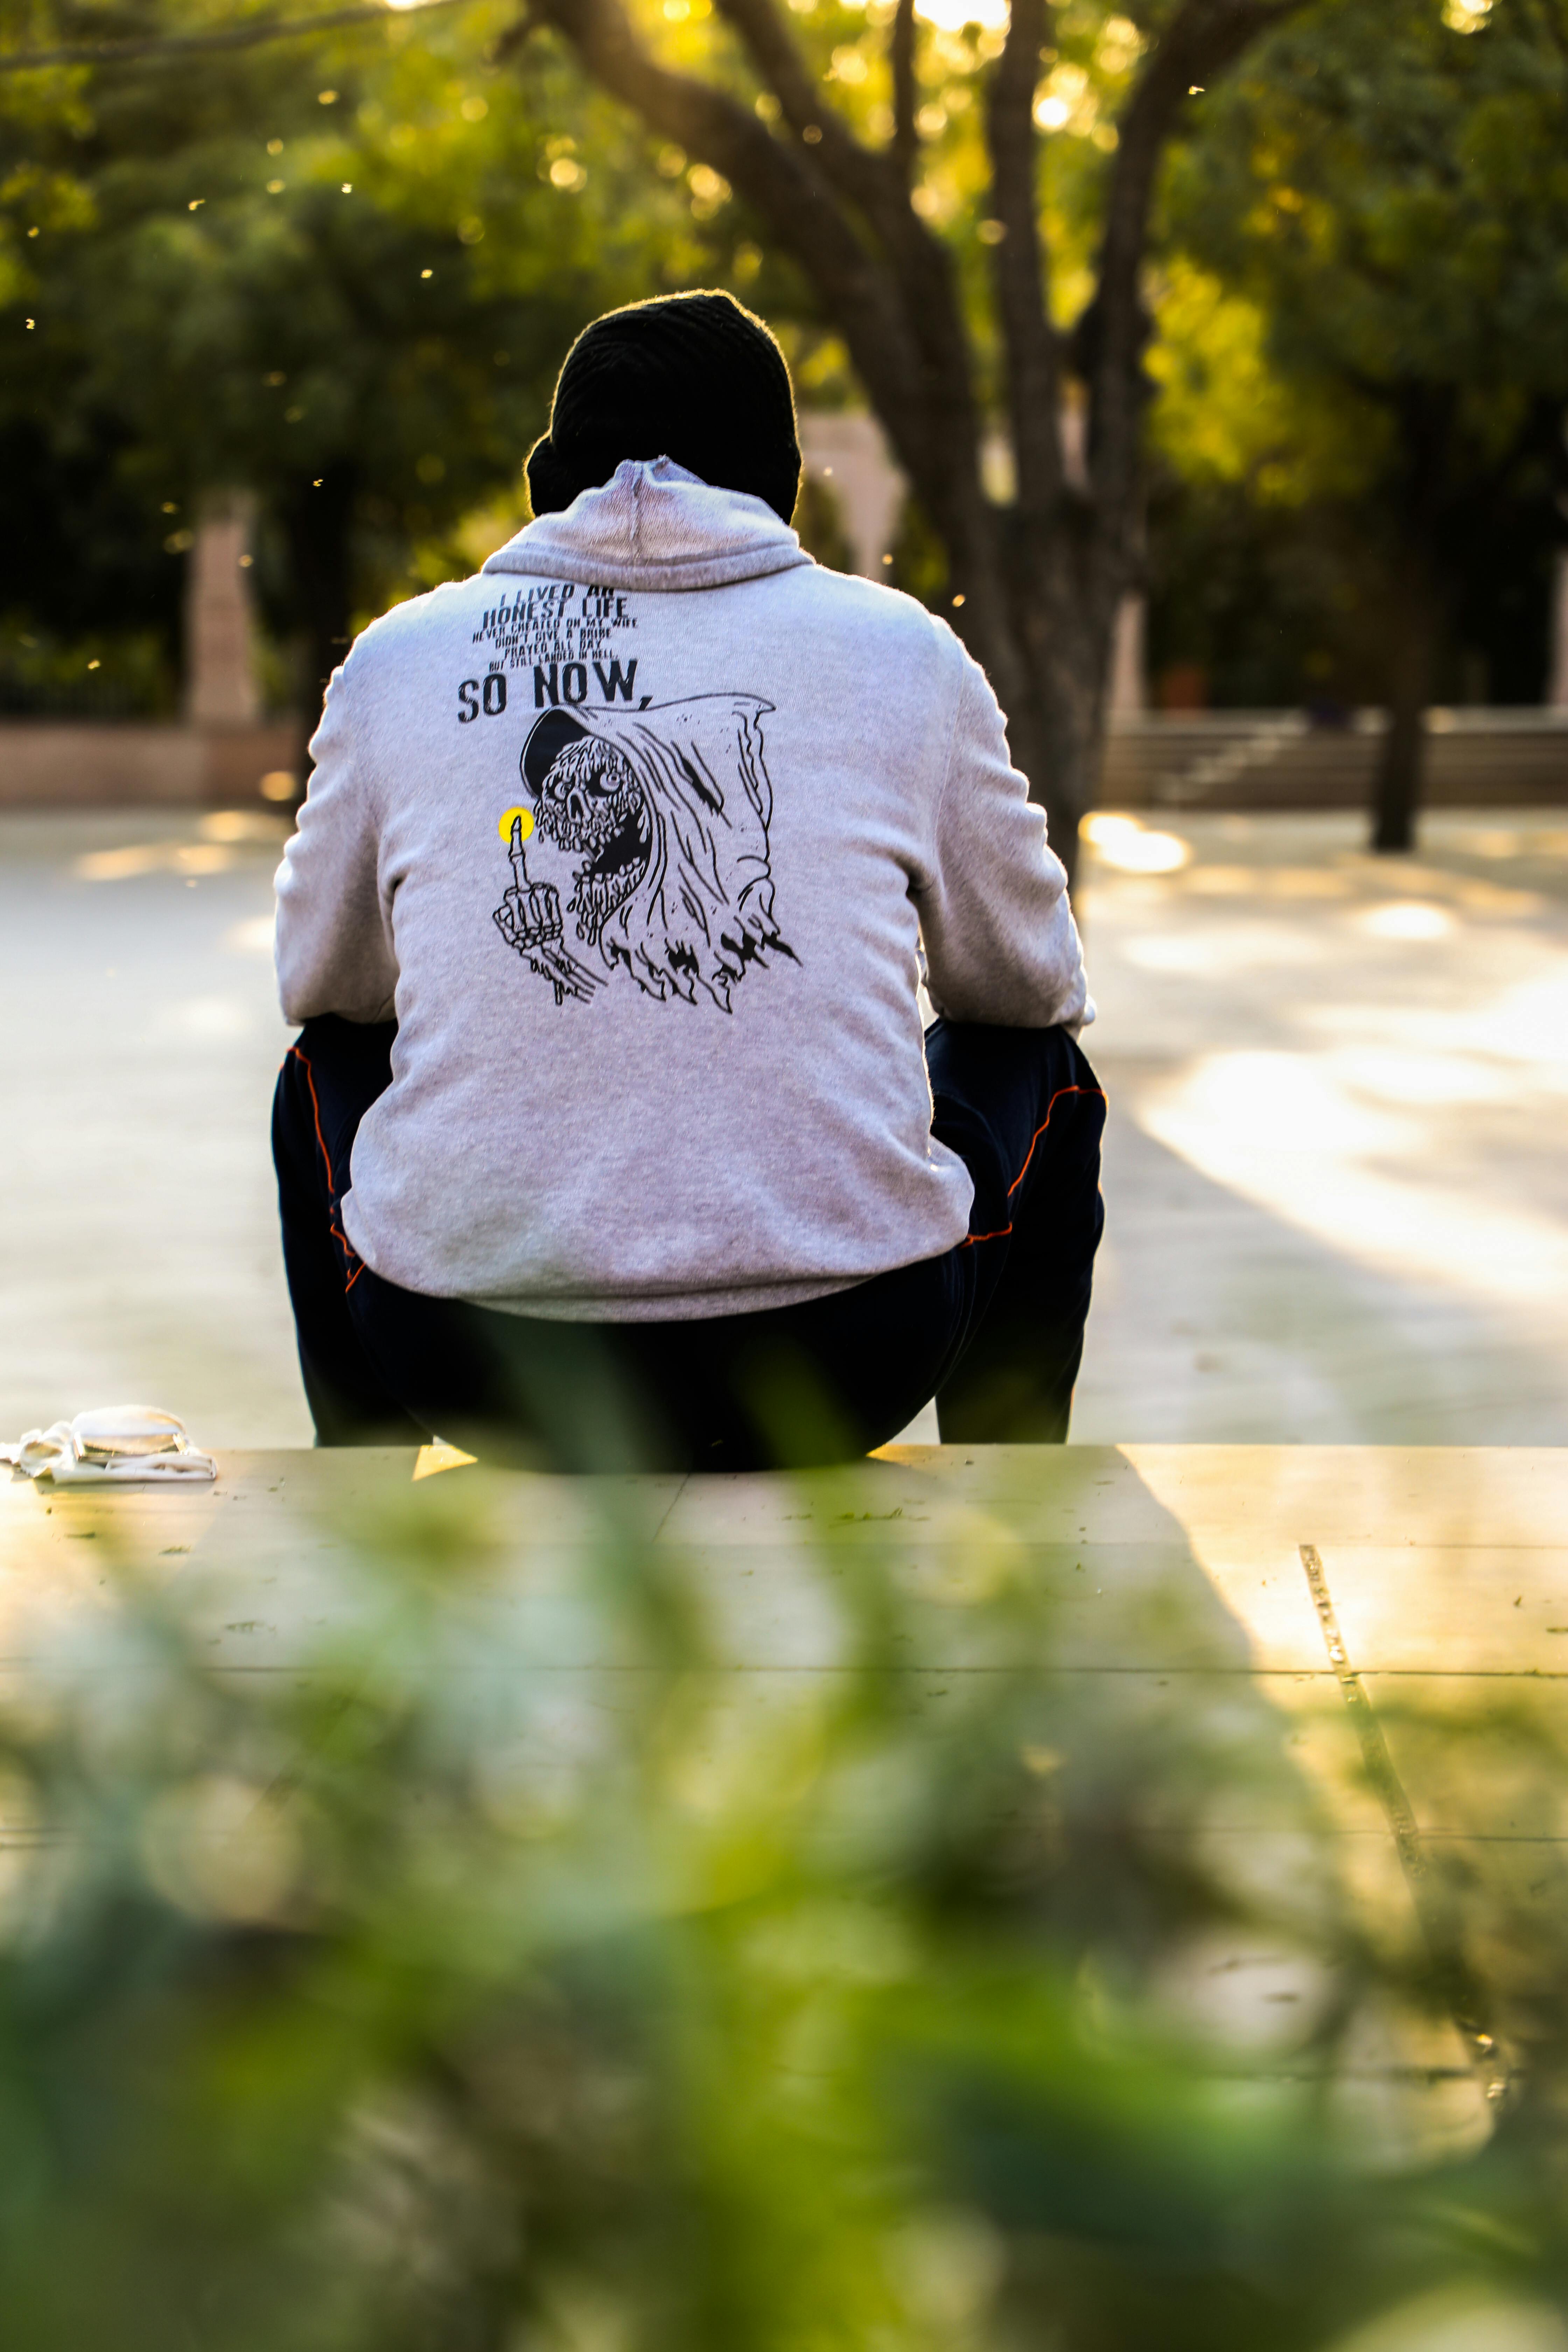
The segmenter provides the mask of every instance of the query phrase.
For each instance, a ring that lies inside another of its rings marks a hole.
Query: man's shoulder
[[[837,604],[847,614],[853,613],[870,625],[901,629],[955,643],[947,623],[917,598],[888,583],[858,574],[845,572],[817,563],[774,576],[779,586],[792,593]]]
[[[357,667],[363,659],[403,658],[417,647],[479,626],[487,591],[494,602],[495,583],[479,573],[460,581],[444,583],[430,590],[397,602],[358,633],[350,654]]]
[[[858,642],[864,652],[896,652],[900,659],[918,658],[935,674],[951,668],[955,677],[964,665],[963,648],[946,620],[911,595],[879,582],[816,564],[787,572],[758,586],[772,587],[803,621],[825,625],[837,635]]]

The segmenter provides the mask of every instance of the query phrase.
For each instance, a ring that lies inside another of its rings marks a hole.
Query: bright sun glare
[[[1004,27],[1008,18],[1007,0],[917,0],[916,14],[927,22],[942,29],[957,32],[969,24],[978,24],[987,29]]]
[[[1178,836],[1161,831],[1145,830],[1137,818],[1110,812],[1096,812],[1084,819],[1079,830],[1101,862],[1123,872],[1151,874],[1171,873],[1179,870],[1190,861],[1191,850]]]

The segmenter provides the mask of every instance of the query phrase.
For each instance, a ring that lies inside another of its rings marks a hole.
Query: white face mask
[[[42,1430],[30,1431],[13,1444],[0,1446],[0,1463],[8,1463],[31,1478],[47,1477],[56,1484],[213,1479],[216,1475],[213,1459],[192,1446],[184,1424],[174,1416],[151,1408],[124,1405],[91,1410]]]

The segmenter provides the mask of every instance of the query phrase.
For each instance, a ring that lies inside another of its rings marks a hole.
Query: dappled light
[[[1146,828],[1138,818],[1109,812],[1096,812],[1081,821],[1079,836],[1091,845],[1099,861],[1121,872],[1162,874],[1178,871],[1191,860],[1188,845],[1173,833]]]
[[[1124,819],[1113,820],[1109,856],[1091,827],[1083,901],[1112,1100],[1137,1133],[1226,1198],[1278,1221],[1314,1251],[1320,1299],[1291,1309],[1296,1359],[1335,1365],[1339,1394],[1288,1408],[1300,1434],[1420,1429],[1458,1441],[1489,1428],[1560,1430],[1568,1409],[1557,1338],[1568,1316],[1568,1255],[1562,1183],[1568,1074],[1568,835],[1549,811],[1500,824],[1452,812],[1426,819],[1426,857],[1392,869],[1358,851],[1352,818],[1222,816],[1174,819],[1184,859],[1165,874],[1126,866],[1118,852]],[[1169,1307],[1169,1394],[1184,1357],[1226,1371],[1154,1426],[1198,1433],[1207,1412],[1235,1412],[1266,1338],[1182,1345],[1182,1324],[1204,1335],[1215,1328],[1222,1260]],[[1093,1330],[1076,1426],[1098,1433],[1128,1405],[1125,1391],[1104,1398]],[[1130,1244],[1141,1273],[1125,1308],[1102,1290],[1098,1345],[1170,1275]],[[1357,1303],[1364,1277],[1387,1286],[1379,1309]],[[1470,1349],[1487,1359],[1487,1373],[1465,1371]]]

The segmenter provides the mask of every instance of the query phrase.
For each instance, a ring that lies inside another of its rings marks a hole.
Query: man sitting
[[[281,1070],[273,1120],[286,1263],[306,1390],[322,1444],[447,1438],[570,1465],[735,1467],[851,1456],[888,1440],[933,1396],[947,1440],[1064,1439],[1101,1221],[1098,1172],[1104,1099],[1075,1038],[1091,1013],[1063,869],[1008,753],[1002,714],[984,677],[947,626],[903,594],[817,567],[790,528],[801,467],[789,373],[769,331],[724,293],[697,293],[607,314],[573,346],[527,474],[536,519],[466,581],[399,605],[360,635],[329,687],[309,793],[278,877],[278,968],[285,1016],[304,1025]],[[923,1036],[917,1003],[922,951],[935,1024]]]

